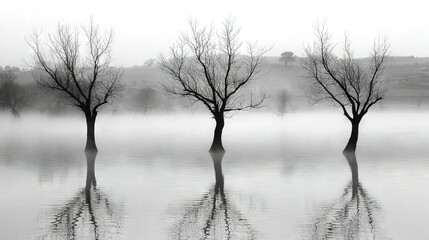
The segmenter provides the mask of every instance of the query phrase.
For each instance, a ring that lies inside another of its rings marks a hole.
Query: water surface
[[[180,239],[428,239],[429,235],[426,220],[429,215],[429,162],[429,114],[422,112],[389,112],[371,112],[363,121],[355,161],[346,158],[341,152],[347,140],[350,129],[347,121],[339,112],[289,113],[282,118],[271,114],[238,114],[227,120],[224,132],[224,145],[227,151],[223,156],[211,156],[208,152],[215,122],[207,114],[169,115],[99,115],[96,132],[99,154],[92,156],[84,154],[85,120],[79,116],[55,117],[25,114],[17,121],[7,115],[1,115],[0,156],[0,239]],[[94,169],[87,168],[87,160],[96,162]]]

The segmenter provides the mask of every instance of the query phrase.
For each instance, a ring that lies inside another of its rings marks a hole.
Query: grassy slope
[[[429,58],[417,58],[395,57],[389,60],[384,76],[388,84],[388,97],[410,97],[429,96]],[[298,96],[300,97],[305,95],[305,87],[307,83],[303,76],[302,70],[298,63],[290,63],[287,67],[277,62],[277,57],[267,57],[265,64],[263,66],[260,78],[254,82],[254,87],[259,88],[264,88],[270,93],[282,88],[287,88],[293,96]],[[125,69],[123,79],[128,88],[139,88],[148,87],[160,89],[162,83],[166,81],[166,77],[158,67],[133,67]],[[22,72],[18,74],[18,81],[25,83],[32,83],[34,81],[30,72]]]

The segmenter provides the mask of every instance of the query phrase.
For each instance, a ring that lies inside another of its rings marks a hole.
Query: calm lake
[[[429,211],[429,113],[424,111],[389,111],[383,112],[371,111],[363,120],[355,159],[341,155],[350,133],[350,124],[339,111],[288,113],[283,118],[269,113],[239,113],[226,120],[223,139],[226,152],[223,156],[208,154],[215,123],[208,115],[200,114],[166,115],[141,115],[135,114],[113,115],[101,113],[97,121],[96,134],[99,151],[97,155],[85,154],[85,122],[83,117],[75,116],[52,117],[24,113],[20,119],[15,119],[4,113],[0,117],[0,239],[415,239],[429,239],[428,217]],[[95,169],[87,168],[87,161],[95,163]]]

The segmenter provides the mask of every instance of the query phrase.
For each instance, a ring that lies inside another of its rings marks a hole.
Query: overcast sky
[[[258,41],[262,45],[274,46],[267,56],[278,56],[281,52],[289,50],[301,56],[303,43],[312,41],[313,37],[312,26],[315,21],[327,18],[329,28],[335,40],[341,42],[345,31],[349,33],[356,57],[366,57],[373,40],[379,36],[388,35],[391,46],[391,55],[412,55],[420,57],[429,56],[429,21],[428,12],[429,2],[414,0],[403,1],[371,0],[350,1],[344,0],[308,0],[280,1],[266,0],[256,1],[242,0],[238,1],[230,0],[165,0],[141,1],[121,0],[117,1],[87,0],[40,0],[36,1],[26,0],[0,0],[0,66],[11,65],[23,67],[25,61],[30,60],[30,52],[24,38],[30,36],[34,28],[42,29],[44,33],[51,32],[59,22],[68,23],[79,26],[88,23],[90,16],[103,28],[111,28],[115,31],[114,54],[114,64],[125,67],[142,64],[146,59],[157,58],[160,52],[165,52],[181,31],[187,29],[187,19],[191,16],[203,23],[218,23],[230,15],[236,19],[237,24],[241,29],[240,40]]]

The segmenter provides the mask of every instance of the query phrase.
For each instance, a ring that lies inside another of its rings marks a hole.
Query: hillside
[[[384,74],[388,89],[385,103],[403,104],[405,102],[411,102],[419,104],[424,103],[429,105],[429,58],[399,57],[390,57]],[[280,90],[286,89],[292,101],[298,103],[298,105],[307,104],[306,99],[306,86],[308,83],[303,76],[304,74],[301,67],[298,62],[293,62],[286,66],[278,62],[278,57],[267,57],[262,69],[259,79],[253,82],[254,89],[264,89],[274,101]],[[124,100],[129,109],[133,109],[141,103],[142,99],[138,96],[140,89],[149,88],[155,90],[158,99],[166,97],[162,94],[161,85],[167,81],[167,77],[157,66],[149,67],[130,67],[124,69],[123,80],[127,88],[127,93]],[[17,74],[19,83],[35,83],[30,72],[21,72]],[[163,105],[169,105],[168,100],[163,100]],[[360,59],[364,62],[369,59]]]
[[[397,57],[393,57],[389,59],[384,76],[389,86],[388,96],[429,96],[429,58]],[[254,82],[254,86],[265,87],[268,91],[269,89],[288,88],[296,95],[303,95],[303,91],[302,87],[306,84],[301,67],[298,63],[290,63],[287,67],[277,61],[278,57],[267,57],[262,69],[260,78]],[[124,69],[123,81],[128,87],[137,88],[147,87],[158,88],[161,82],[165,82],[166,77],[158,67],[155,66],[151,67],[130,67]],[[18,75],[18,81],[22,83],[33,83],[34,81],[30,72],[20,72]]]

